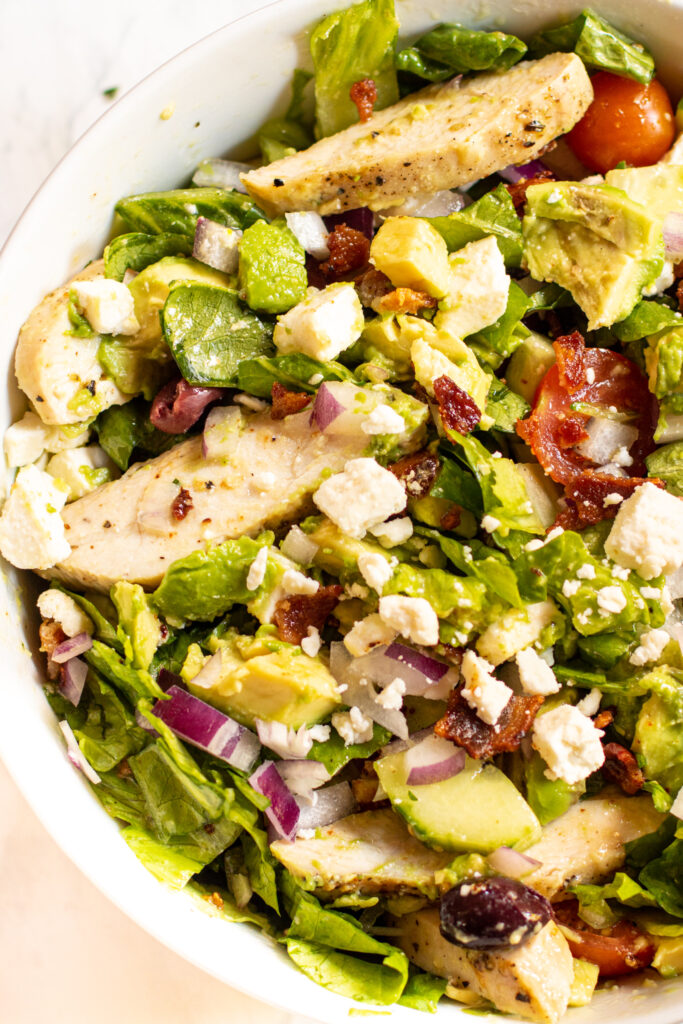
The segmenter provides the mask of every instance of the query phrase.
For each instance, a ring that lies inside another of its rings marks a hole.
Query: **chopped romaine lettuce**
[[[636,42],[590,9],[586,9],[572,21],[539,33],[530,41],[529,50],[531,55],[537,58],[556,51],[576,52],[588,67],[602,69],[618,75],[632,78],[644,84],[649,83],[655,72],[654,59],[642,44]]]
[[[444,23],[422,36],[410,47],[399,52],[397,59],[398,70],[432,82],[440,82],[454,75],[477,71],[492,70],[501,71],[506,70],[519,61],[526,52],[526,44],[513,35],[497,31],[482,31],[469,29],[456,23]]]
[[[645,458],[649,476],[660,478],[665,482],[668,491],[679,496],[683,496],[683,441],[678,441],[659,448]]]
[[[237,383],[240,388],[249,393],[264,398],[270,398],[273,384],[277,382],[290,390],[297,390],[314,393],[323,380],[342,380],[355,381],[354,374],[340,363],[333,361],[323,363],[303,353],[292,353],[278,356],[263,356],[241,360],[237,373]]]
[[[135,400],[120,406],[113,406],[103,411],[96,419],[94,425],[100,445],[116,465],[122,470],[127,470],[133,452],[138,449],[149,456],[160,454],[181,441],[183,436],[165,433],[156,429],[149,420],[149,405],[141,400]]]
[[[464,210],[442,217],[428,218],[429,222],[440,232],[447,244],[450,253],[458,250],[468,243],[491,235],[495,237],[508,268],[520,267],[523,249],[521,224],[508,190],[501,184],[495,190],[488,192]]]

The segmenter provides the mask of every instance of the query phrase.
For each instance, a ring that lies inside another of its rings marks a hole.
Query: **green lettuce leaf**
[[[683,784],[683,675],[672,668],[655,668],[639,681],[640,686],[650,691],[650,695],[643,705],[636,725],[633,749],[639,756],[647,778],[658,782],[675,795]]]
[[[423,1012],[433,1013],[437,1011],[437,1006],[448,985],[448,981],[426,972],[411,974],[398,1004]]]
[[[505,383],[494,376],[491,381],[485,413],[493,419],[493,428],[508,433],[514,434],[517,421],[526,417],[530,410],[528,402],[520,395],[510,390]]]
[[[662,852],[661,856],[645,865],[638,877],[640,882],[649,892],[663,910],[674,917],[683,918],[683,840],[677,839]]]
[[[555,51],[576,52],[588,67],[602,69],[618,75],[632,78],[644,84],[649,83],[655,72],[654,59],[646,49],[591,10],[586,9],[572,21],[544,31],[534,36],[529,45],[530,54],[536,58]]]
[[[410,47],[398,53],[396,64],[399,70],[432,82],[439,82],[458,74],[465,74],[472,71],[495,70],[506,70],[516,63],[526,53],[527,47],[519,38],[499,31],[481,31],[469,29],[456,23],[444,23],[422,36]]]
[[[186,234],[174,233],[150,234],[143,232],[133,232],[117,236],[104,249],[105,277],[121,281],[127,269],[138,272],[161,259],[168,256],[191,256],[193,246],[192,241]]]
[[[488,621],[495,610],[501,611],[500,605],[496,608],[486,585],[478,579],[458,577],[451,572],[436,568],[423,568],[403,563],[396,568],[392,577],[385,585],[383,594],[405,594],[411,597],[422,597],[429,601],[439,618],[448,619],[452,625],[460,627],[467,632]]]
[[[683,496],[683,441],[678,441],[658,448],[645,459],[650,477],[658,477],[666,483],[667,490],[679,496]]]
[[[138,669],[128,663],[112,648],[98,640],[94,640],[91,648],[83,656],[90,666],[102,676],[125,694],[134,706],[140,698],[162,696],[163,692],[151,676],[146,670]]]
[[[456,251],[468,243],[493,234],[508,267],[515,268],[520,267],[523,251],[522,226],[508,191],[502,183],[495,190],[488,192],[464,210],[443,217],[427,218],[443,237],[450,252]]]
[[[140,399],[118,406],[113,406],[99,414],[93,425],[98,437],[99,444],[116,465],[123,471],[127,469],[134,451],[138,449],[148,457],[161,454],[183,439],[182,435],[167,434],[156,429],[149,420],[149,404]]]
[[[302,353],[293,353],[274,357],[263,356],[242,360],[237,370],[237,386],[248,393],[260,397],[270,399],[274,382],[278,382],[288,389],[315,393],[318,385],[310,383],[312,378],[320,383],[324,380],[343,381],[355,381],[354,375],[340,363],[333,361],[324,363]]]
[[[294,73],[292,83],[292,94],[288,108],[284,116],[272,118],[264,123],[258,133],[259,144],[264,162],[269,163],[282,158],[311,145],[314,141],[304,109],[306,87],[313,77],[312,73],[298,67]]]
[[[656,334],[665,329],[682,325],[683,319],[680,314],[662,303],[654,300],[641,300],[627,317],[610,328],[611,332],[624,344],[640,340]]]
[[[111,599],[118,612],[118,623],[117,634],[127,661],[137,669],[148,670],[161,639],[161,629],[159,620],[151,607],[149,598],[140,585],[121,580],[111,588]]]
[[[473,474],[451,458],[440,452],[442,456],[440,471],[430,491],[431,496],[448,500],[461,506],[478,517],[483,516],[483,500],[481,488]]]
[[[74,733],[84,756],[97,772],[109,772],[126,757],[139,751],[148,741],[149,735],[138,726],[133,715],[124,705],[112,687],[108,686],[92,669],[88,676],[87,684],[91,699],[88,704],[86,720]]]
[[[517,577],[506,555],[476,540],[472,540],[465,543],[444,535],[435,530],[419,528],[417,532],[434,540],[449,560],[464,574],[479,580],[490,590],[509,605],[521,608],[525,605],[519,592]]]
[[[201,870],[202,864],[179,850],[154,838],[145,831],[131,826],[122,830],[122,837],[146,869],[159,881],[176,890],[184,888],[191,878]]]
[[[155,234],[182,234],[193,241],[198,217],[202,216],[232,228],[244,230],[258,220],[266,220],[265,215],[249,197],[235,191],[216,188],[192,188],[134,195],[119,200],[115,208],[129,231]]]

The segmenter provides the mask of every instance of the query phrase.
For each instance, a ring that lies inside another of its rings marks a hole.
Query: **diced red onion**
[[[304,211],[300,212],[290,212],[285,214],[287,225],[305,251],[319,261],[327,259],[330,254],[327,242],[329,232],[321,216],[313,211]]]
[[[122,280],[123,284],[129,285],[134,278],[137,277],[139,272],[132,269],[133,268],[128,267],[125,271]]]
[[[322,827],[331,824],[352,813],[357,809],[357,804],[349,782],[340,782],[316,791],[314,802],[309,804],[303,801],[298,801],[299,811],[298,830]]]
[[[464,768],[466,761],[465,751],[461,748],[455,747],[450,741],[431,735],[412,747],[406,755],[406,765],[409,769],[407,783],[415,786],[432,784],[444,781],[455,776]]]
[[[228,227],[218,222],[200,216],[197,221],[192,254],[195,259],[219,271],[229,274],[237,273],[239,254],[239,240],[243,232]]]
[[[377,695],[372,681],[364,678],[354,679],[347,676],[347,689],[342,696],[348,707],[355,706],[370,719],[400,738],[407,739],[409,734],[406,720],[404,715],[399,709],[389,709],[384,707],[375,700]]]
[[[336,399],[327,383],[323,383],[318,390],[313,406],[310,417],[310,425],[314,424],[321,432],[325,432],[332,422],[345,411],[345,407]]]
[[[519,879],[541,866],[541,862],[507,846],[501,846],[488,855],[489,864],[495,871],[512,878]]]
[[[344,224],[364,234],[368,239],[372,240],[374,229],[374,216],[373,211],[366,207],[362,207],[335,214],[328,215],[323,218],[325,224],[329,231],[333,231],[336,226]]]
[[[175,673],[165,668],[161,668],[157,674],[156,681],[159,687],[165,692],[172,686],[182,687],[183,685],[181,677]]]
[[[313,760],[282,760],[276,764],[277,770],[290,791],[297,797],[308,797],[312,792],[329,781],[331,777],[325,766],[320,762]]]
[[[410,667],[433,682],[437,682],[449,671],[449,665],[398,642],[394,642],[386,649],[385,654],[387,658],[392,659],[406,666]]]
[[[405,751],[430,736],[434,735],[433,727],[430,726],[412,734],[407,740],[392,740],[379,750],[379,755],[381,758]]]
[[[341,436],[364,437],[363,425],[369,413],[378,405],[382,404],[380,395],[363,389],[350,382],[327,381],[321,384],[316,395],[309,422],[316,425],[318,429],[330,436]],[[359,395],[364,396],[364,401],[358,402]]]
[[[165,433],[174,434],[184,433],[197,422],[208,406],[224,397],[224,389],[192,386],[180,378],[170,381],[162,387],[153,400],[150,412],[150,421],[158,429]]]
[[[457,670],[433,658],[403,644],[395,643],[388,647],[378,646],[366,655],[353,659],[341,642],[332,642],[330,667],[333,675],[341,682],[348,682],[349,678],[354,679],[366,678],[383,687],[389,684],[398,676],[406,683],[405,694],[441,700],[446,698],[458,679]]]
[[[665,256],[669,259],[677,262],[683,259],[683,213],[672,211],[667,214],[663,223],[663,234],[665,246]]]
[[[510,165],[497,172],[503,179],[510,183],[514,183],[547,174],[548,168],[539,160],[533,160],[528,163],[523,165]]]
[[[102,781],[97,773],[91,766],[81,751],[76,738],[68,722],[64,720],[58,723],[60,729],[65,739],[67,748],[67,755],[71,763],[85,775],[88,780],[94,784],[98,784]]]
[[[90,650],[93,644],[92,637],[87,633],[83,632],[65,640],[56,646],[51,655],[52,660],[58,664],[62,664]]]
[[[59,689],[61,694],[76,707],[79,704],[84,687],[88,671],[88,665],[78,657],[73,657],[64,663],[60,675],[60,680]]]
[[[236,191],[246,194],[247,190],[240,179],[240,174],[254,170],[251,164],[217,158],[202,160],[192,178],[193,185],[200,187],[214,187]]]
[[[151,724],[144,714],[138,709],[135,710],[135,720],[139,727],[155,737],[160,735],[156,729]]]
[[[157,701],[152,709],[154,715],[160,719],[180,738],[240,770],[248,771],[258,756],[261,747],[257,737],[249,730],[199,698],[176,686],[171,686],[166,695],[172,699]]]
[[[295,525],[288,532],[280,546],[283,554],[287,557],[303,565],[308,565],[312,563],[319,549],[318,545],[306,535],[300,527]]]
[[[281,838],[291,841],[295,836],[300,822],[300,810],[296,800],[287,787],[279,773],[274,762],[266,760],[249,778],[249,782],[256,791],[270,800],[270,806],[263,811],[266,817]]]
[[[241,421],[242,416],[239,406],[217,406],[211,409],[206,418],[202,439],[202,453],[204,458],[211,459],[218,459],[227,457],[234,447],[235,439],[235,425]]]
[[[586,458],[600,466],[610,463],[616,452],[622,448],[630,449],[638,438],[638,429],[631,425],[600,416],[590,417],[585,426],[588,437],[576,445],[576,450]]]

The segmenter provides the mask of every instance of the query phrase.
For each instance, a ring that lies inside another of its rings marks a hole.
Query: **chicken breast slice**
[[[98,334],[88,337],[77,337],[70,333],[73,329],[68,314],[70,290],[75,282],[91,281],[104,276],[104,260],[99,260],[92,263],[64,285],[48,295],[35,307],[20,331],[15,356],[15,370],[19,387],[28,397],[43,422],[51,425],[74,424],[90,417],[71,407],[77,394],[85,388],[98,399],[100,409],[127,402],[132,396],[124,394],[107,376],[96,358],[101,339]]]
[[[607,879],[624,864],[625,856],[625,844],[657,829],[666,816],[656,811],[649,795],[628,796],[616,791],[576,803],[564,814],[544,827],[541,839],[524,853],[539,861],[541,866],[523,878],[524,882],[550,899],[570,884],[594,884]]]
[[[349,892],[368,894],[379,892],[426,894],[432,898],[436,897],[435,872],[445,867],[452,858],[451,854],[434,851],[412,837],[401,819],[388,807],[354,814],[318,831],[313,839],[297,839],[293,842],[275,841],[270,849],[278,860],[309,889],[315,889],[318,895],[339,895]]]
[[[432,907],[398,918],[395,922],[401,933],[394,941],[418,967],[449,980],[454,985],[476,993],[493,1003],[498,1009],[527,1019],[554,1024],[561,1018],[567,1008],[573,976],[573,959],[567,942],[557,925],[552,920],[535,936],[523,945],[502,951],[467,950],[446,940],[440,933],[438,908]]]
[[[367,437],[329,436],[310,430],[308,409],[274,424],[268,412],[244,416],[235,432],[235,447],[228,458],[204,458],[201,436],[190,439],[148,462],[134,465],[121,477],[65,507],[62,514],[71,551],[68,558],[43,574],[75,587],[107,591],[118,580],[129,580],[150,588],[157,586],[170,563],[193,552],[285,521],[304,512],[325,471],[338,471],[367,445]],[[181,521],[172,515],[172,504],[182,488],[188,491],[193,505]]]
[[[593,90],[583,62],[573,53],[554,53],[536,61],[522,62],[503,74],[485,74],[428,87],[373,115],[367,122],[355,124],[341,132],[319,141],[307,149],[240,176],[251,196],[270,214],[312,209],[324,214],[365,206],[375,210],[399,205],[416,194],[428,194],[477,180],[508,165],[529,162],[551,141],[568,130],[580,119],[593,98]]]

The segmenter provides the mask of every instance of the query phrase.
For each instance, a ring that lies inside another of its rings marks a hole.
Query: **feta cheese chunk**
[[[330,254],[328,244],[329,233],[321,216],[313,210],[298,212],[285,212],[285,217],[287,225],[299,242],[303,249],[317,260],[326,260]]]
[[[644,579],[649,580],[661,574],[672,573],[683,564],[683,500],[647,481],[636,489],[632,495],[621,504],[605,545],[606,554],[622,567],[636,570]]]
[[[97,334],[133,335],[138,332],[140,326],[135,315],[133,295],[127,285],[115,280],[102,277],[89,281],[74,281],[72,287],[77,305]]]
[[[501,525],[501,521],[495,517],[489,514],[483,516],[481,522],[481,526],[483,530],[489,533],[492,533],[499,529]]]
[[[576,707],[581,713],[590,718],[598,712],[602,698],[602,693],[598,688],[594,688],[589,691],[587,695],[577,702]]]
[[[268,560],[268,548],[264,546],[260,550],[250,565],[246,580],[246,586],[248,590],[253,591],[258,589],[264,581]]]
[[[307,636],[302,639],[300,645],[305,654],[310,657],[314,657],[319,653],[321,646],[321,639],[319,631],[316,626],[309,626],[307,630]]]
[[[330,285],[322,290],[308,289],[306,297],[286,313],[280,316],[274,330],[273,340],[280,353],[301,352],[323,362],[334,359],[343,351],[348,348],[359,338],[364,325],[364,318],[361,304],[353,284],[343,282]]]
[[[370,528],[370,532],[377,538],[382,546],[386,548],[394,547],[406,542],[413,534],[413,524],[411,518],[406,516],[398,519],[393,519]]]
[[[404,418],[387,404],[383,404],[375,407],[364,420],[361,425],[362,431],[368,435],[401,434],[406,430],[406,424]]]
[[[640,637],[639,644],[629,658],[629,662],[633,665],[639,667],[659,659],[671,638],[668,632],[663,629],[653,629],[643,633]]]
[[[84,633],[93,634],[94,626],[91,620],[80,607],[73,598],[57,589],[47,589],[40,594],[37,600],[37,607],[43,619],[56,621],[68,638]]]
[[[603,611],[609,613],[617,614],[624,610],[627,603],[627,599],[620,586],[615,585],[601,588],[597,593],[597,606]]]
[[[343,641],[349,653],[355,657],[360,657],[368,653],[373,647],[392,643],[397,634],[397,630],[391,627],[383,621],[378,613],[373,613],[356,622],[352,628],[345,636]]]
[[[45,570],[66,559],[72,551],[66,539],[64,525],[59,513],[66,500],[66,491],[58,486],[52,477],[32,465],[20,468],[0,517],[0,552],[11,564],[22,569]]]
[[[358,568],[365,582],[380,595],[383,588],[393,575],[393,567],[390,560],[378,553],[365,553],[358,556]],[[396,564],[396,559],[391,560]]]
[[[554,781],[560,779],[570,785],[580,782],[602,766],[605,759],[603,747],[600,741],[604,731],[596,728],[593,722],[575,706],[562,705],[538,716],[534,721],[532,743],[547,765],[545,776]]]
[[[683,788],[681,788],[674,799],[670,809],[670,813],[681,820],[683,820]]]
[[[339,712],[332,715],[331,721],[332,725],[342,738],[346,746],[368,742],[373,737],[373,722],[357,707],[353,707],[347,712]]]
[[[35,413],[27,412],[22,419],[11,425],[4,434],[4,447],[6,462],[9,467],[20,467],[36,461],[41,455],[45,449],[50,427],[46,427]]]
[[[519,673],[521,685],[524,693],[531,695],[540,695],[545,696],[559,691],[561,687],[551,668],[547,663],[531,646],[516,654],[515,660]]]
[[[380,598],[379,605],[379,614],[384,623],[415,643],[425,646],[435,646],[439,640],[439,623],[437,615],[430,603],[424,598],[416,598],[399,595],[392,595]]]
[[[68,488],[68,501],[73,501],[94,490],[102,484],[119,475],[117,468],[98,444],[84,447],[66,450],[55,455],[47,462],[46,471],[56,480],[62,481]]]
[[[494,236],[489,235],[484,238],[467,244],[449,257],[451,271],[447,296],[440,304],[434,322],[436,327],[457,338],[464,338],[495,323],[506,310],[510,283],[503,257]]]
[[[487,724],[495,725],[513,695],[513,690],[503,682],[492,675],[493,666],[473,651],[468,650],[463,657],[461,671],[465,684],[461,692],[470,707],[475,710],[479,718]]]
[[[406,504],[406,496],[403,486],[393,474],[379,465],[374,458],[358,458],[349,461],[342,472],[330,477],[323,482],[313,496],[316,506],[336,525],[345,533],[356,539],[361,539],[370,528],[384,522],[390,516],[402,511]]]
[[[403,696],[406,691],[406,684],[404,680],[397,676],[379,693],[375,699],[380,706],[388,710],[400,710],[403,703]]]
[[[319,588],[319,582],[294,569],[287,569],[284,573],[282,579],[282,585],[283,589],[287,594],[296,595],[311,595],[316,593]]]

